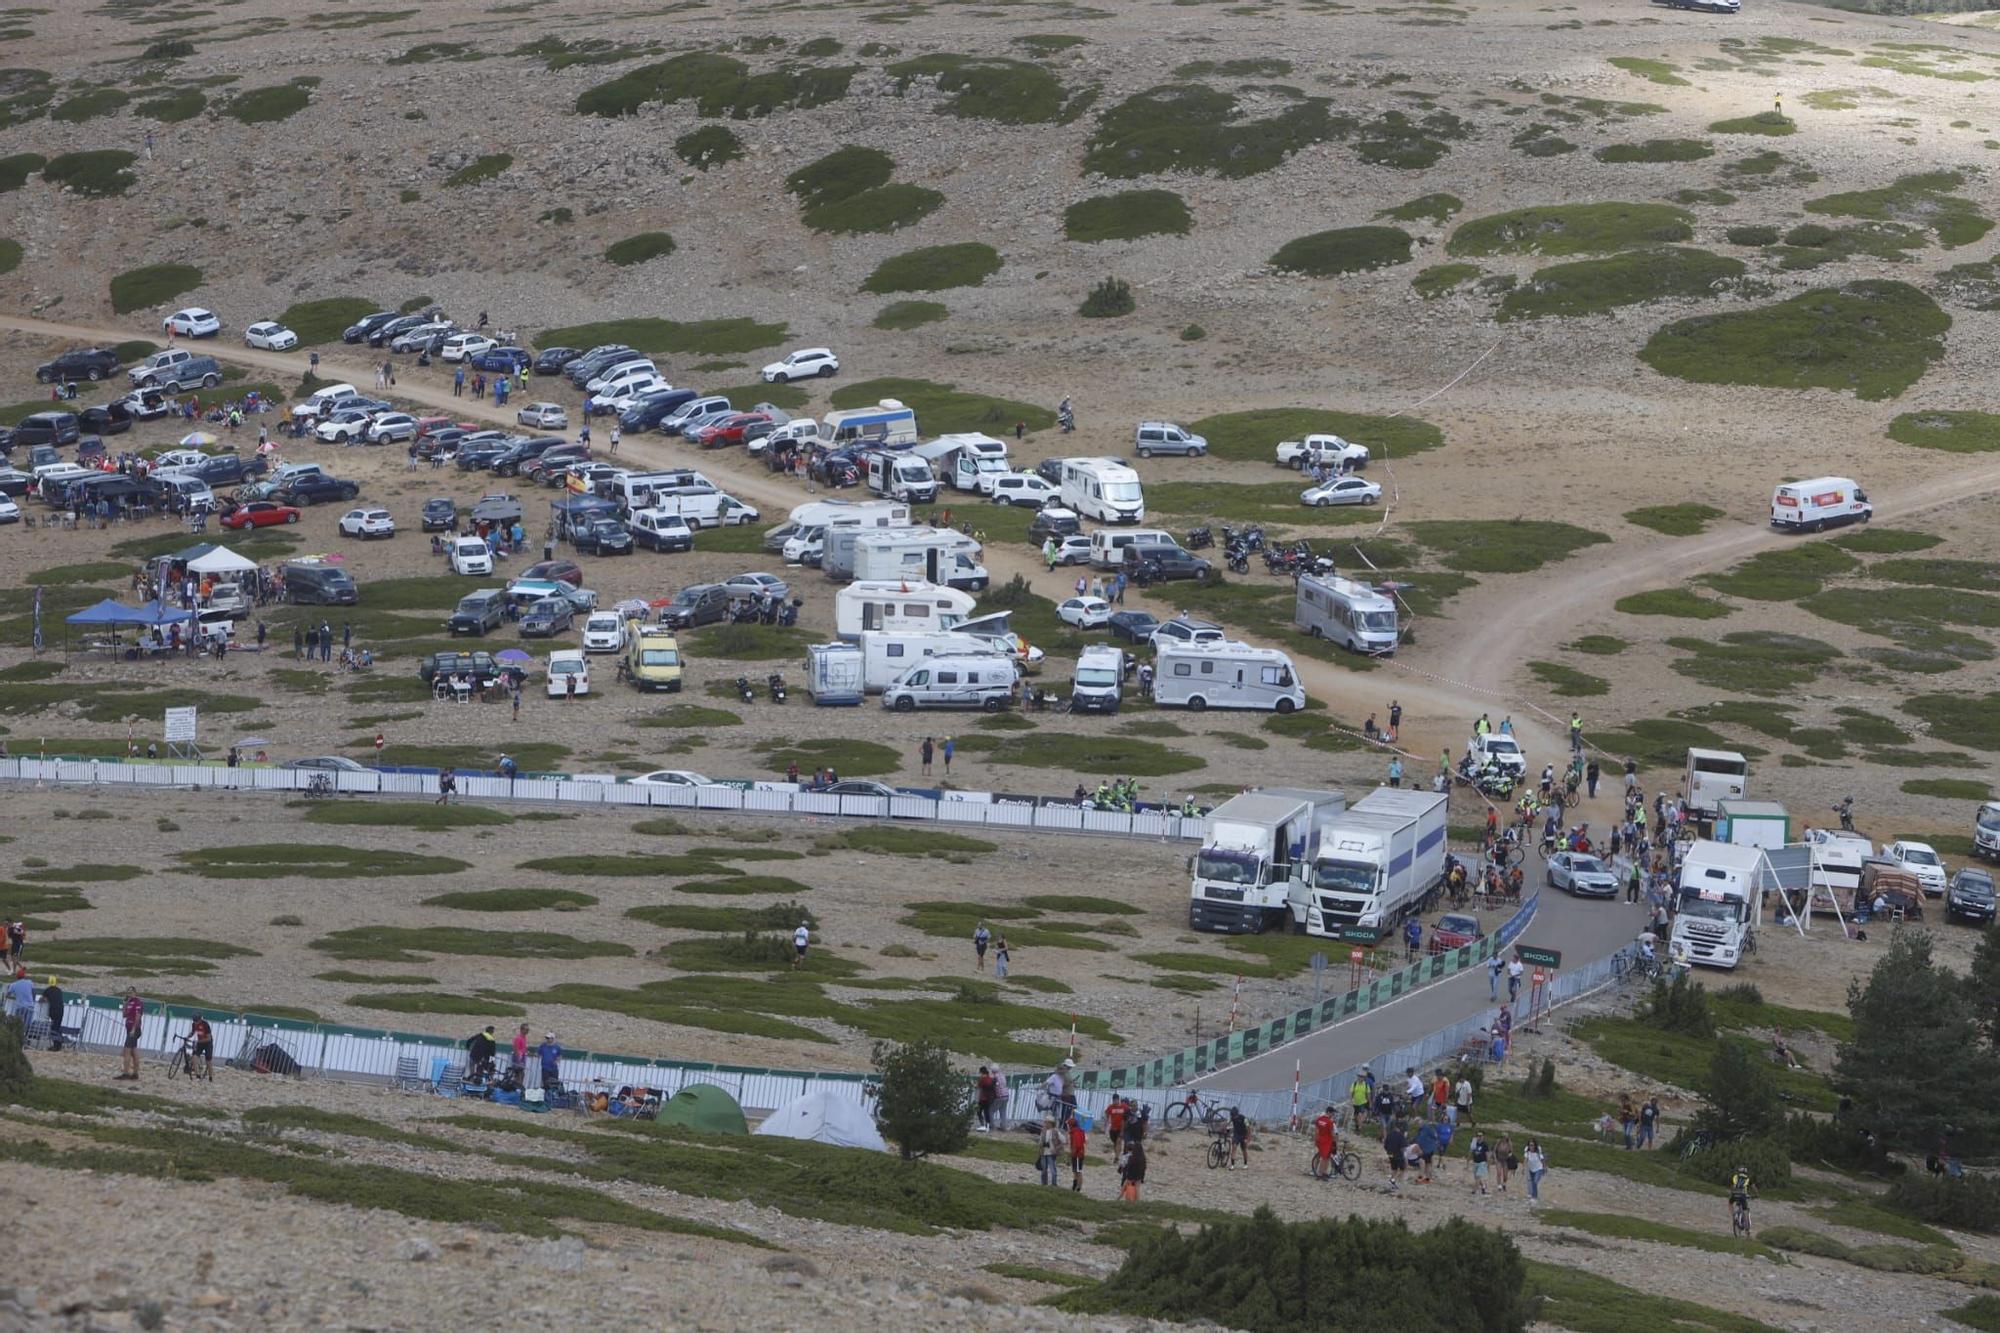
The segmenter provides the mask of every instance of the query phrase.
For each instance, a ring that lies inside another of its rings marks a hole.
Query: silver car
[[[1618,890],[1617,879],[1603,862],[1593,855],[1575,852],[1559,852],[1548,858],[1546,870],[1547,883],[1552,887],[1562,889],[1574,896],[1615,898]]]
[[[788,585],[783,579],[768,573],[757,572],[741,574],[728,580],[722,585],[732,598],[767,596],[782,601],[790,591]]]
[[[535,402],[523,406],[517,414],[517,422],[522,425],[545,430],[566,430],[569,423],[566,411],[560,404],[545,402]]]

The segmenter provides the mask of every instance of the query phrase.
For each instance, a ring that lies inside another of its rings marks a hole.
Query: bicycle
[[[1699,1153],[1714,1145],[1714,1136],[1708,1131],[1697,1131],[1688,1139],[1679,1152],[1680,1161],[1690,1161]]]
[[[1220,1127],[1211,1128],[1209,1145],[1206,1152],[1206,1164],[1211,1169],[1220,1169],[1227,1165],[1231,1154],[1231,1141],[1227,1125]]]
[[[1166,1111],[1166,1121],[1169,1129],[1186,1128],[1198,1123],[1213,1127],[1228,1121],[1228,1107],[1217,1100],[1202,1098],[1198,1092],[1190,1091],[1184,1099],[1173,1104]]]
[[[331,774],[319,773],[310,777],[303,792],[306,799],[311,800],[332,798],[335,794],[335,788]]]
[[[184,1074],[191,1081],[212,1080],[212,1074],[206,1061],[197,1057],[192,1035],[185,1035],[181,1040],[178,1047],[167,1052],[167,1077],[171,1082]]]
[[[1748,1199],[1740,1195],[1731,1198],[1731,1212],[1732,1234],[1735,1237],[1749,1238],[1751,1234],[1751,1224],[1749,1212]]]
[[[1357,1153],[1338,1147],[1330,1159],[1322,1158],[1315,1148],[1309,1160],[1308,1174],[1321,1181],[1330,1180],[1336,1175],[1350,1182],[1357,1180],[1360,1173],[1360,1160]]]

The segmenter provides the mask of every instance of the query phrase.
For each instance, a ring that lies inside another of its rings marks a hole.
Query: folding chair
[[[440,1073],[436,1080],[434,1090],[437,1096],[449,1098],[457,1098],[463,1089],[464,1070],[456,1064],[446,1066]]]
[[[415,1056],[397,1057],[393,1084],[396,1089],[406,1091],[415,1091],[427,1089],[428,1085],[422,1075],[420,1058]]]

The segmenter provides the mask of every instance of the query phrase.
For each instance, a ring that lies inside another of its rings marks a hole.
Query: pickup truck
[[[264,475],[268,466],[264,458],[256,455],[246,458],[234,453],[225,453],[207,457],[201,462],[186,469],[189,474],[195,476],[212,487],[222,485],[235,485]]]
[[[142,362],[128,371],[128,378],[135,389],[154,388],[177,391],[199,387],[214,388],[222,382],[221,368],[215,358],[192,353],[183,348],[168,348],[151,354]]]
[[[1350,469],[1365,467],[1370,460],[1370,452],[1366,446],[1353,443],[1334,433],[1310,434],[1300,440],[1282,441],[1276,447],[1276,462],[1280,466],[1301,470],[1323,464],[1341,463]]]

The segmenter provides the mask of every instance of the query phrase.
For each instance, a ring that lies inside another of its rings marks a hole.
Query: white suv
[[[345,513],[338,524],[342,535],[361,537],[394,537],[395,529],[393,518],[384,508],[356,508]]]
[[[485,542],[478,537],[466,536],[454,539],[449,550],[449,564],[453,573],[464,576],[477,576],[490,575],[493,570],[492,556]]]
[[[990,478],[989,493],[994,503],[1022,507],[1039,508],[1058,495],[1058,489],[1037,474],[1030,472],[1020,472]]]
[[[416,439],[420,425],[411,414],[399,412],[384,412],[373,417],[365,429],[363,437],[369,444],[384,444],[392,442],[406,442]]]
[[[785,383],[792,379],[830,377],[839,370],[839,361],[830,349],[821,347],[801,349],[790,354],[781,361],[766,365],[762,370],[762,377],[766,382]]]
[[[188,308],[175,312],[162,321],[162,331],[179,336],[195,338],[210,337],[218,334],[221,326],[218,317],[205,308]]]
[[[477,333],[460,333],[446,339],[439,354],[446,362],[457,362],[479,354],[498,346],[496,340]]]

